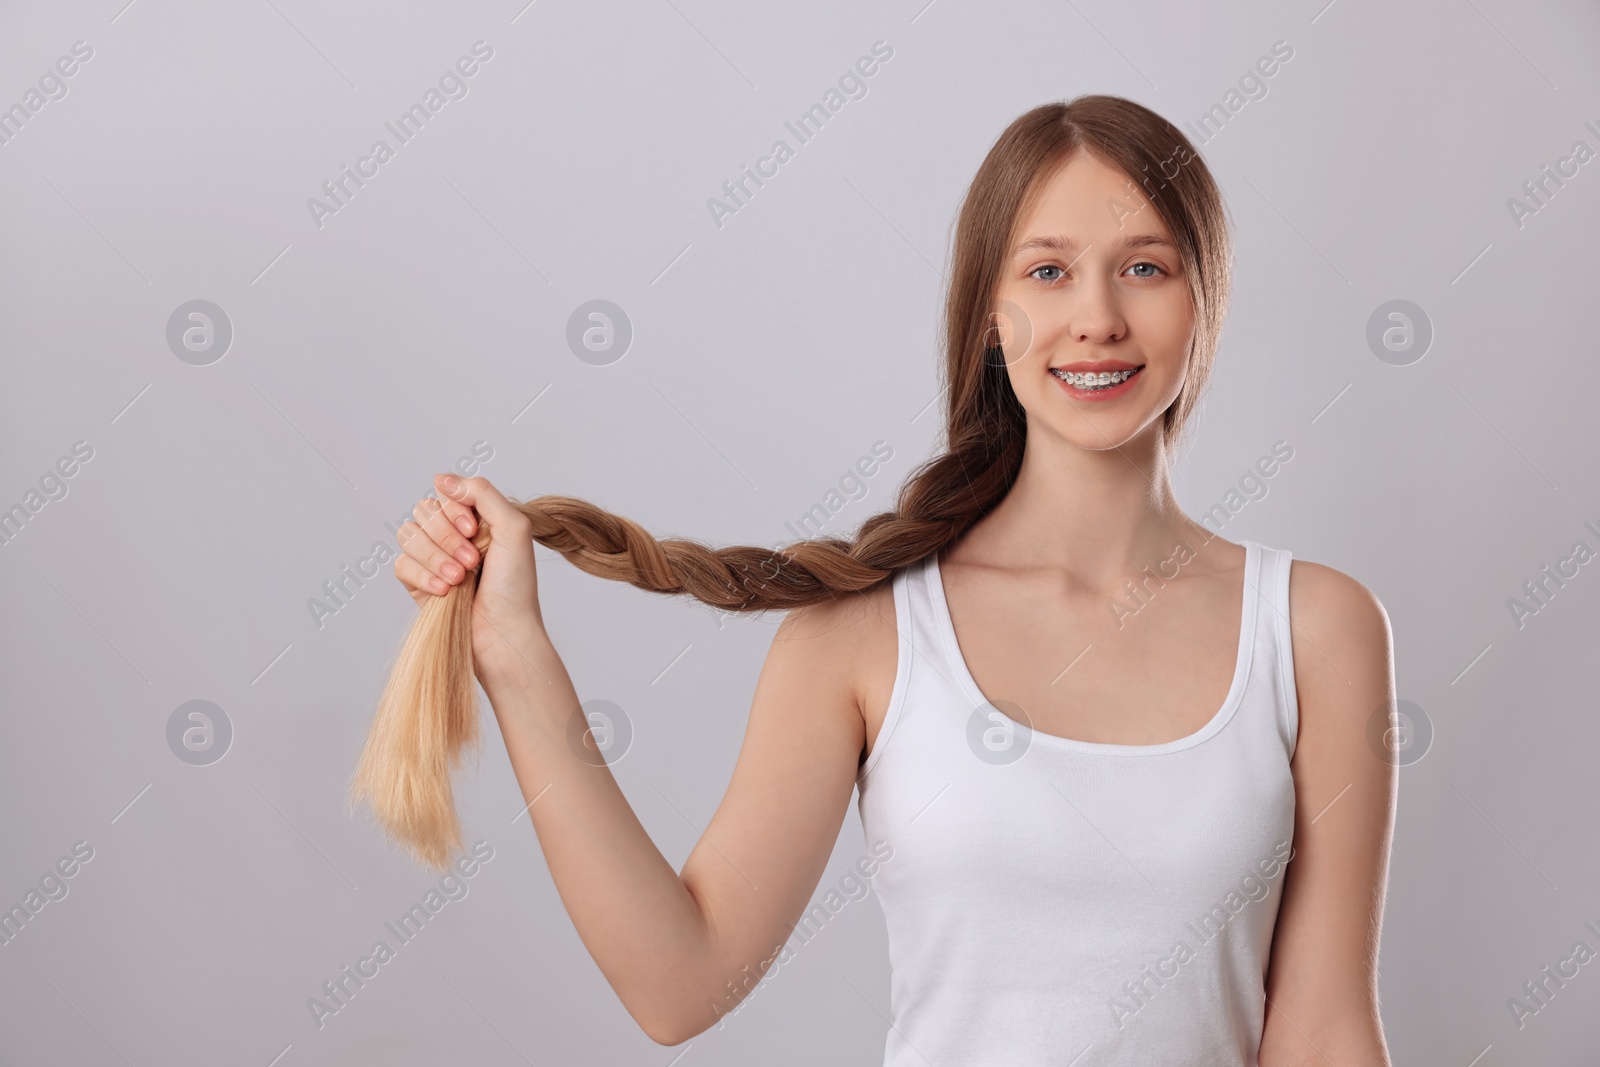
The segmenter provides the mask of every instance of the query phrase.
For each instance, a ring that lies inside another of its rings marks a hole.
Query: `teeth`
[[[1111,372],[1062,372],[1052,368],[1051,373],[1075,387],[1086,389],[1106,388],[1124,381],[1135,373],[1135,370],[1122,370]]]

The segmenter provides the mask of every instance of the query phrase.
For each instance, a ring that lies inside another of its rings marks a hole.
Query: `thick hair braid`
[[[960,456],[948,453],[932,461],[907,483],[899,508],[864,520],[854,541],[838,537],[817,537],[776,549],[748,546],[713,548],[688,538],[657,539],[636,522],[570,496],[545,496],[513,504],[529,519],[534,541],[557,552],[585,573],[661,594],[684,595],[725,611],[752,612],[793,609],[843,594],[867,591],[956,538],[988,508],[970,499],[972,492],[957,494],[934,488],[947,482],[950,468],[962,467]],[[961,478],[955,488],[973,489],[968,479]]]

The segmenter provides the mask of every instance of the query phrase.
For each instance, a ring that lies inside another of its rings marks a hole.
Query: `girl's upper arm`
[[[883,637],[882,597],[871,593],[792,610],[778,628],[759,676],[743,744],[729,786],[710,823],[684,865],[680,876],[707,918],[707,957],[686,976],[699,1003],[688,1010],[685,1039],[702,1031],[734,1008],[788,940],[830,857],[851,798],[866,732],[858,698],[857,670],[864,642]],[[887,640],[894,641],[891,618]]]
[[[1373,716],[1387,717],[1394,700],[1392,637],[1385,608],[1365,586],[1339,571],[1314,563],[1294,561],[1290,591],[1293,662],[1301,721],[1292,766],[1296,795],[1294,855],[1286,875],[1266,986],[1269,1004],[1260,1052],[1262,1067],[1331,1061],[1387,1067],[1377,997],[1377,954],[1393,825],[1398,765],[1374,739]]]

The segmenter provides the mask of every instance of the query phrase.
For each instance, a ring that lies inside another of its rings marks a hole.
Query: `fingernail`
[[[471,524],[469,520],[466,516],[458,516],[456,523],[457,526],[464,535],[470,535],[471,531]]]
[[[471,568],[472,564],[472,550],[465,546],[463,546],[456,551],[456,558],[460,560],[463,566]]]
[[[458,572],[458,566],[452,561],[448,561],[441,566],[441,572],[446,579],[452,582],[458,581],[464,575]]]
[[[441,480],[444,489],[453,492],[459,488],[459,480],[455,475],[446,473]]]

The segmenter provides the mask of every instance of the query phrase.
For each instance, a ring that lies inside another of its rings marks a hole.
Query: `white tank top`
[[[900,657],[889,707],[872,752],[858,774],[859,812],[868,842],[884,841],[893,849],[874,877],[886,921],[892,978],[884,1067],[1087,1067],[1189,1063],[1257,1067],[1266,973],[1287,861],[1291,860],[1295,796],[1290,767],[1299,722],[1288,623],[1289,552],[1246,541],[1242,614],[1234,676],[1221,709],[1196,733],[1156,746],[1092,743],[1029,730],[1000,693],[997,707],[980,694],[958,647],[935,555],[899,571],[892,580]]]

